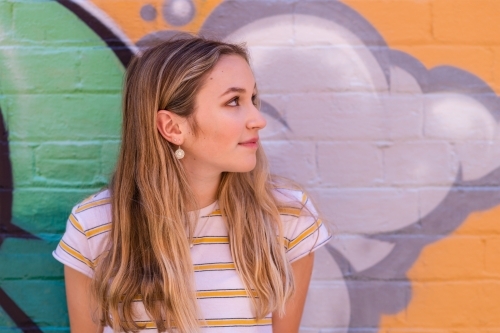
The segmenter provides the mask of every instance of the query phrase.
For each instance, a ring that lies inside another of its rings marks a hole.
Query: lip
[[[243,142],[238,143],[238,145],[244,146],[247,147],[256,148],[258,143],[259,139],[260,138],[256,137]]]

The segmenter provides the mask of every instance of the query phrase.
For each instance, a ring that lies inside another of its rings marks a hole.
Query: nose
[[[255,129],[259,130],[264,128],[266,126],[267,122],[262,113],[255,105],[252,105],[250,113],[250,117],[248,119],[247,123],[247,127],[250,129]]]

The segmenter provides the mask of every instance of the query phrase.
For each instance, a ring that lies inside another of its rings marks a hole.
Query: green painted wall
[[[83,22],[72,13],[55,1],[2,1],[0,3],[0,104],[9,133],[10,155],[14,175],[13,223],[40,238],[39,240],[14,238],[6,238],[0,249],[0,286],[44,332],[68,331],[67,313],[64,292],[62,265],[52,258],[51,252],[56,246],[64,229],[68,213],[73,205],[89,194],[106,185],[109,176],[113,168],[119,142],[121,85],[123,67],[114,54],[98,36]],[[0,333],[19,331],[4,312],[0,310]]]

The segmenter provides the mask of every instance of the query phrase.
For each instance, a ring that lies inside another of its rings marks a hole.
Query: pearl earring
[[[174,154],[177,159],[181,159],[185,156],[185,152],[180,147],[180,145],[179,145],[177,150],[174,153]],[[178,139],[173,140],[177,143],[178,141]]]
[[[175,154],[174,152],[176,158],[180,160],[181,159],[185,156],[185,154],[184,150],[181,149],[179,145],[178,148],[175,152]]]

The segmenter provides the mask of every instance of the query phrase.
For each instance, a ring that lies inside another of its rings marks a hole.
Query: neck
[[[221,174],[219,173],[211,175],[201,175],[197,173],[187,171],[186,173],[188,182],[191,189],[196,199],[198,207],[195,207],[194,210],[198,210],[211,204],[217,200],[216,195],[219,185],[221,178]]]

